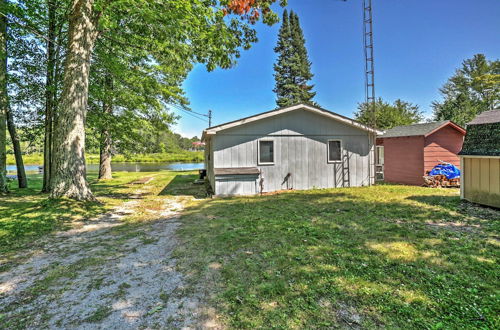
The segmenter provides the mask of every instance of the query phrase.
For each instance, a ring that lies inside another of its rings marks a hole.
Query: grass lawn
[[[154,180],[149,185],[153,185],[152,192],[147,196],[142,196],[141,203],[133,217],[126,218],[128,222],[144,219],[149,216],[154,217],[155,205],[162,201],[162,195],[167,194],[171,191],[176,192],[184,187],[188,187],[185,193],[190,193],[187,181],[192,181],[192,178],[175,172],[165,171],[156,173],[134,172],[116,172],[113,179],[99,182],[96,178],[96,174],[92,174],[88,177],[92,190],[99,200],[99,203],[91,202],[82,202],[66,199],[49,200],[46,194],[41,194],[42,175],[28,175],[29,189],[18,189],[15,182],[11,182],[11,193],[0,197],[0,254],[15,251],[31,244],[36,239],[56,230],[62,230],[71,228],[75,221],[95,218],[118,205],[131,199],[133,192],[141,187],[137,185],[133,185],[129,183],[141,177],[154,176]]]
[[[371,327],[448,329],[453,328],[500,328],[499,251],[500,211],[460,202],[457,190],[425,188],[391,185],[373,187],[302,191],[263,196],[188,200],[178,235],[181,241],[175,253],[178,260],[177,267],[186,274],[192,286],[202,286],[219,321],[231,328],[302,328]],[[77,220],[91,219],[129,200],[137,201],[133,214],[123,219],[124,224],[113,231],[137,235],[148,219],[157,220],[166,198],[185,196],[203,197],[203,187],[190,184],[196,175],[167,171],[154,173],[116,173],[113,180],[98,182],[94,176],[89,177],[92,189],[102,203],[83,203],[65,199],[49,200],[40,192],[41,176],[30,176],[30,189],[14,189],[9,195],[0,197],[0,272],[19,262],[24,248],[35,246],[45,236],[54,231],[72,227]],[[154,176],[146,193],[138,198],[133,196],[140,187],[129,182],[144,176]]]
[[[210,300],[222,322],[232,328],[290,328],[371,327],[448,329],[453,328],[500,328],[499,238],[500,212],[459,202],[458,190],[386,185],[372,187],[292,192],[276,195],[206,200],[190,207],[183,218],[180,234],[184,242],[177,252],[181,267],[196,282],[211,283],[214,290]]]

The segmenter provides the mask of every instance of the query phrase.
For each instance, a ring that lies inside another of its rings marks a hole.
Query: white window
[[[376,149],[376,165],[384,165],[384,147],[382,146],[377,146]]]
[[[327,155],[328,163],[340,162],[343,159],[341,158],[342,152],[342,144],[341,140],[328,140],[327,147]]]
[[[261,165],[270,165],[274,164],[274,141],[270,140],[262,140],[258,141],[258,164]]]

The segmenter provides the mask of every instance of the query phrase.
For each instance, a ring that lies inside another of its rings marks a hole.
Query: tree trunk
[[[8,106],[7,83],[7,18],[1,15],[0,20],[0,193],[4,193],[8,191],[6,175],[6,117]],[[5,4],[5,0],[1,2]]]
[[[99,179],[101,180],[112,179],[111,156],[111,148],[112,144],[111,135],[108,128],[109,127],[108,122],[113,111],[113,83],[112,78],[109,74],[106,74],[104,85],[105,89],[105,99],[103,102],[103,114],[104,124],[101,133],[100,150],[100,154]]]
[[[101,133],[100,157],[99,174],[99,179],[101,180],[112,179],[111,157],[112,159],[111,150],[111,138],[108,129],[104,128]]]
[[[93,10],[93,0],[73,0],[69,21],[68,38],[68,46],[67,50],[60,107],[58,107],[57,124],[54,130],[52,166],[52,175],[50,189],[51,198],[67,197],[79,200],[95,200],[86,179],[85,148],[85,125],[88,97],[88,92],[90,60],[97,34],[96,23],[97,19]]]
[[[7,124],[11,139],[14,151],[15,158],[17,171],[18,185],[19,188],[27,188],[27,180],[24,166],[20,144],[15,125],[13,115],[8,106],[6,109]]]
[[[46,82],[45,99],[45,117],[44,128],[45,126],[44,145],[43,183],[42,192],[49,192],[52,172],[52,152],[53,130],[53,123],[55,100],[55,68],[56,64],[55,57],[55,48],[54,41],[56,34],[56,0],[48,0],[48,24],[47,59]]]

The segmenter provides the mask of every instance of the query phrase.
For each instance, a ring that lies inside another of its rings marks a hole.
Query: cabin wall
[[[213,191],[215,191],[215,187],[214,182],[215,184],[214,165],[213,140],[213,137],[208,137],[205,142],[206,143],[205,148],[204,158],[205,168],[207,171],[207,178],[210,185]]]
[[[423,179],[424,171],[424,136],[415,136],[413,137],[405,137],[383,138],[384,153],[384,179],[386,182],[407,184],[412,185],[420,185],[424,183]]]
[[[464,135],[455,129],[449,126],[446,126],[425,138],[424,155],[424,172],[430,170],[441,161],[450,163],[460,168],[460,159],[458,155],[462,147]]]
[[[241,175],[229,176],[223,175],[225,176],[216,176],[215,181],[215,189],[216,195],[223,196],[246,195],[253,195],[259,193],[258,183],[259,185],[259,175]]]
[[[373,150],[371,144],[374,139],[370,140],[368,132],[350,126],[329,118],[303,110],[297,110],[222,131],[212,138],[214,142],[213,148],[214,168],[256,167],[261,170],[264,192],[269,192],[284,189],[302,189],[339,187],[343,186],[342,173],[342,163],[327,163],[327,140],[332,139],[342,139],[342,148],[348,152],[349,160],[349,174],[350,186],[361,186],[370,184],[370,179],[373,174],[370,170],[370,156]],[[258,143],[259,139],[274,140],[274,165],[258,165]],[[289,180],[284,180],[290,172]],[[240,191],[232,191],[233,195]]]
[[[477,157],[463,156],[463,165],[461,183],[463,186],[463,198],[471,202],[500,208],[500,157]]]

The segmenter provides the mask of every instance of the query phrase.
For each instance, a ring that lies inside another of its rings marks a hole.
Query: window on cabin
[[[376,165],[384,165],[384,147],[382,146],[377,146],[376,149]]]
[[[258,163],[261,164],[274,164],[274,141],[268,141],[262,140],[264,141],[259,141],[259,159]]]
[[[328,161],[329,163],[342,161],[341,160],[341,140],[328,140]]]

